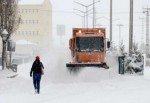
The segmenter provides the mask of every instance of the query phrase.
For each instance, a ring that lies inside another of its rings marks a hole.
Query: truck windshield
[[[104,51],[104,38],[102,37],[77,37],[76,40],[76,50],[79,51]]]

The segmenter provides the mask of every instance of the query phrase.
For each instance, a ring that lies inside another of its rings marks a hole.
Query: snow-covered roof
[[[19,4],[23,5],[24,4],[41,4],[45,1],[43,0],[19,0]]]
[[[37,44],[29,41],[23,40],[19,40],[15,43],[18,45],[37,45]]]

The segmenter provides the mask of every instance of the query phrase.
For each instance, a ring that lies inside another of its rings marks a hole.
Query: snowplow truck
[[[71,51],[71,53],[72,61],[66,64],[66,67],[91,67],[93,66],[98,67],[102,67],[107,69],[109,68],[105,61],[106,51],[106,49],[110,47],[110,41],[106,42],[106,35],[105,28],[73,28],[73,32],[72,37],[69,41],[69,48]]]

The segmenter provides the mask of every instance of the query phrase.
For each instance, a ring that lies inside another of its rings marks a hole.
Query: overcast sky
[[[85,7],[79,5],[74,2],[74,1],[87,5],[91,4],[94,1],[92,0],[50,0],[52,4],[53,18],[53,34],[55,38],[54,40],[57,39],[56,29],[56,25],[60,24],[64,24],[66,27],[66,33],[64,37],[63,35],[63,41],[68,44],[68,41],[67,41],[72,35],[72,28],[77,27],[82,27],[82,17],[79,16],[74,13],[78,13],[79,15],[83,15],[82,13],[74,10],[72,9],[77,9],[83,11],[85,11]],[[116,46],[119,42],[119,27],[116,25],[120,24],[124,24],[123,25],[121,28],[121,39],[123,39],[125,44],[129,43],[128,42],[129,28],[129,7],[130,3],[128,2],[131,0],[112,0],[113,2],[113,40]],[[134,37],[135,37],[137,42],[141,42],[142,40],[142,34],[141,36],[142,30],[142,23],[140,19],[138,18],[142,17],[146,18],[146,14],[142,13],[144,7],[150,7],[150,0],[134,0]],[[107,31],[107,36],[109,39],[109,12],[110,0],[100,0],[100,2],[95,4],[96,12],[96,17],[97,25],[101,25],[101,27],[105,27]],[[44,0],[21,0],[20,3],[30,3],[34,4],[35,3],[39,3],[43,1]],[[92,15],[93,14],[89,15],[89,27],[92,27]],[[144,21],[144,35],[145,33],[145,25],[146,25]],[[88,8],[88,9],[92,9],[92,6]],[[143,37],[145,38],[145,34]],[[144,41],[146,40],[144,39],[143,39]],[[99,0],[94,0],[97,1]]]

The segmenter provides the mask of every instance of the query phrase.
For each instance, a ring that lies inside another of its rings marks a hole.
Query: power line
[[[74,13],[74,11],[64,10],[46,10],[38,9],[41,11],[51,12],[56,13]],[[125,11],[121,11],[123,12],[113,12],[113,14],[129,14],[129,12]],[[111,12],[95,12],[98,14],[109,14]],[[144,12],[137,11],[135,12],[132,13],[134,14],[142,14]]]

